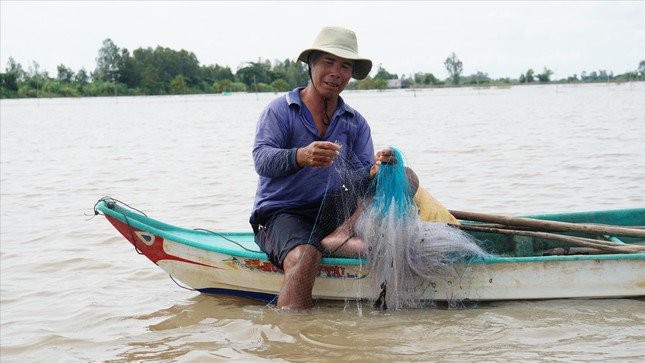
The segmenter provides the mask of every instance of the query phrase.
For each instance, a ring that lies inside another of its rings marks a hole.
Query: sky
[[[234,73],[245,61],[297,59],[299,52],[309,47],[322,27],[329,25],[343,26],[357,32],[360,56],[372,59],[374,66],[372,76],[380,65],[389,72],[408,76],[418,72],[429,72],[442,79],[448,77],[443,62],[453,51],[463,63],[463,76],[481,71],[493,78],[507,77],[516,78],[530,68],[540,74],[545,67],[555,72],[553,78],[558,79],[588,71],[608,70],[618,74],[637,69],[640,61],[645,59],[645,1],[428,1],[344,1],[266,1],[256,2],[234,1],[29,1],[0,0],[0,67],[3,72],[10,56],[28,70],[34,61],[55,78],[58,64],[63,64],[76,72],[82,67],[91,72],[96,66],[96,58],[103,41],[109,37],[120,48],[134,49],[160,46],[193,52],[202,65],[216,64],[230,67]]]

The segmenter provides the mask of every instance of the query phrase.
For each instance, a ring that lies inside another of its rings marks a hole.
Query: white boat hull
[[[423,298],[430,300],[472,300],[476,301],[532,299],[632,297],[645,295],[645,258],[622,258],[630,255],[598,255],[594,256],[558,256],[548,259],[543,257],[509,258],[498,258],[491,262],[463,264],[456,267],[457,274],[446,281],[431,282],[424,287]],[[192,262],[187,262],[174,259],[164,259],[157,261],[158,265],[173,277],[193,288],[208,293],[220,293],[259,298],[267,298],[279,294],[284,275],[268,261],[254,258],[242,258],[215,252],[207,251],[169,240],[163,240],[163,250],[169,255]],[[356,299],[375,299],[380,292],[370,278],[365,265],[323,265],[320,274],[316,279],[313,292],[314,298],[335,300]]]

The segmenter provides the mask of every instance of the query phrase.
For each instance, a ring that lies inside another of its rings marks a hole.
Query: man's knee
[[[321,240],[321,244],[324,250],[327,251],[328,251],[334,248],[334,242],[335,242],[334,238],[330,235],[327,236]],[[331,234],[335,234],[337,232],[335,231]]]
[[[288,252],[283,263],[284,268],[287,269],[292,268],[301,264],[302,267],[307,268],[318,268],[322,255],[320,251],[314,246],[309,244],[302,244],[295,247]]]

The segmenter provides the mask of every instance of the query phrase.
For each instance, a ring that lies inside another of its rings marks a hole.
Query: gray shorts
[[[324,250],[320,242],[326,235],[319,226],[316,226],[315,219],[311,218],[307,215],[290,210],[276,212],[264,225],[254,227],[255,233],[255,241],[264,253],[266,253],[270,261],[277,267],[283,269],[282,263],[290,250],[299,245],[304,244],[310,244],[323,254]]]
[[[251,222],[255,235],[255,241],[262,251],[266,253],[270,261],[278,268],[283,268],[282,264],[286,256],[291,249],[302,244],[311,244],[324,255],[328,255],[321,244],[322,239],[334,231],[352,215],[358,206],[358,199],[342,196],[342,198],[329,198],[321,205],[317,206],[285,208],[268,213],[254,213]]]
[[[369,186],[370,180],[366,179],[352,184],[351,190],[344,188],[330,192],[321,204],[285,208],[269,211],[257,210],[253,212],[250,222],[255,234],[255,242],[275,266],[282,269],[282,264],[286,256],[291,249],[302,244],[311,244],[325,256],[329,254],[322,248],[321,240],[331,233],[349,218],[355,211],[359,202],[371,193]]]

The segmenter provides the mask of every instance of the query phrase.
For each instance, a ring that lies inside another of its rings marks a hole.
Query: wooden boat
[[[431,283],[423,294],[424,299],[441,301],[446,300],[472,300],[476,301],[530,299],[635,297],[645,295],[645,253],[606,253],[593,249],[572,247],[565,243],[531,236],[485,231],[469,232],[484,243],[495,256],[479,261],[455,264],[456,274],[442,283]],[[95,212],[102,213],[115,228],[139,251],[174,278],[202,293],[232,295],[267,301],[273,300],[278,293],[283,279],[282,271],[272,265],[254,243],[252,232],[220,232],[187,229],[160,222],[112,198],[103,198],[96,203]],[[353,299],[375,299],[380,292],[373,289],[364,260],[348,258],[323,258],[321,272],[316,279],[313,294],[315,298],[336,300]],[[598,223],[611,226],[645,226],[645,208],[616,210],[529,216],[536,220],[580,223]],[[645,249],[645,237],[607,237],[614,240],[602,243],[635,248],[638,252]],[[561,235],[576,235],[569,232]]]

